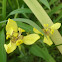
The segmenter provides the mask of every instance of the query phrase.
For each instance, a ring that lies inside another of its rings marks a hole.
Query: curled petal
[[[35,28],[33,28],[33,30],[35,33],[43,35],[42,33]]]
[[[14,43],[9,42],[11,43],[7,44],[4,44],[5,49],[8,54],[12,52],[16,49],[16,44]]]
[[[40,37],[38,34],[29,34],[31,35],[24,36],[23,41],[24,44],[29,45],[30,45],[36,42]]]
[[[9,39],[10,37],[10,36],[7,32],[6,34],[6,39]]]
[[[19,33],[25,32],[25,30],[21,28],[18,28]]]
[[[56,23],[54,24],[49,28],[54,29],[59,29],[61,25],[61,23]]]
[[[23,43],[24,42],[20,39],[19,38],[16,42],[16,44],[17,46]]]
[[[17,32],[18,27],[17,26],[16,22],[10,19],[8,19],[8,22],[6,26],[6,30],[8,34],[12,35],[13,31]]]
[[[53,43],[49,37],[50,36],[45,37],[44,35],[44,39],[43,42],[49,45],[50,47]]]

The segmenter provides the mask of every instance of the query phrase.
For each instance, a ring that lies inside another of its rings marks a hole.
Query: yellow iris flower
[[[23,43],[27,45],[30,45],[36,42],[40,37],[38,34],[30,34],[26,36],[21,35],[22,32],[24,32],[26,31],[20,28],[18,28],[18,27],[15,21],[14,21],[10,19],[8,19],[8,22],[6,26],[6,39],[10,38],[10,40],[9,44],[4,44],[5,49],[8,54],[14,51],[18,45],[22,44]],[[19,32],[18,33],[18,31],[19,31]]]
[[[43,29],[43,30],[47,37],[44,36],[44,38],[43,42],[49,45],[50,47],[53,43],[51,39],[50,39],[49,35],[54,33],[54,30],[59,29],[61,25],[61,23],[56,23],[54,24],[50,27],[48,27],[48,24],[44,24],[45,29]],[[43,35],[41,32],[40,32],[35,28],[33,28],[33,30],[35,33]]]

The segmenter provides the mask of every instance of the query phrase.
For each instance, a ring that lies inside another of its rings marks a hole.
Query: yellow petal
[[[38,34],[29,34],[31,35],[24,36],[23,41],[24,44],[29,45],[30,45],[36,42],[40,37]]]
[[[50,47],[53,43],[49,37],[48,35],[47,38],[45,36],[43,42],[49,45]]]
[[[54,29],[59,29],[61,25],[61,23],[56,23],[54,24],[49,28]]]
[[[35,33],[43,35],[42,33],[35,28],[33,28],[33,30]]]
[[[10,19],[8,19],[8,22],[6,26],[6,30],[8,34],[12,35],[13,31],[16,32],[17,32],[18,27],[17,26],[16,22]]]
[[[19,33],[25,32],[25,30],[21,28],[18,28]]]
[[[14,43],[9,42],[11,43],[7,44],[4,44],[5,49],[8,54],[12,52],[16,49],[16,44]]]
[[[24,42],[20,39],[19,38],[16,42],[16,44],[17,46],[23,43]]]

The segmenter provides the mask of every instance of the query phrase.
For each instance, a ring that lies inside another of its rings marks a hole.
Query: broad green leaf
[[[44,24],[48,24],[49,26],[49,27],[53,25],[53,23],[49,16],[48,16],[46,12],[43,8],[39,3],[37,0],[24,0],[24,1],[32,11],[37,18],[44,28],[45,28],[44,25]],[[50,35],[50,36],[52,40],[56,45],[61,44],[62,44],[62,38],[62,37],[58,31],[59,30],[55,30],[55,31],[53,35]],[[57,46],[60,52],[62,53],[62,45],[61,46]],[[62,7],[62,6],[61,5],[61,7]],[[39,31],[40,31],[40,30],[39,29]]]
[[[49,17],[50,16],[52,15],[60,9],[62,9],[62,4],[57,5],[59,6],[53,8],[49,13]]]
[[[40,57],[47,61],[48,62],[55,62],[55,60],[50,56],[48,52],[45,48],[41,48],[37,45],[32,45],[31,49],[30,47],[30,52],[36,56]]]
[[[0,62],[6,62],[6,53],[4,47],[5,39],[4,30],[3,28],[1,32],[0,30]]]
[[[49,4],[47,0],[38,0],[45,5],[49,10],[50,8]]]
[[[10,12],[8,16],[13,15],[19,13],[32,13],[30,9],[26,8],[19,8],[21,9],[17,9],[11,12]]]

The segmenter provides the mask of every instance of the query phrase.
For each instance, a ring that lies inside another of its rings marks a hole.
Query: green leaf
[[[6,53],[4,47],[5,40],[4,29],[2,29],[2,31],[0,33],[0,62],[6,62]]]
[[[20,27],[26,31],[26,32],[33,33],[33,27],[27,24],[20,22],[21,21],[16,21],[18,25],[18,27]]]
[[[40,57],[47,61],[48,62],[55,62],[55,60],[50,56],[48,52],[45,48],[41,48],[37,45],[32,45],[31,49],[30,47],[30,52],[36,56]]]
[[[1,21],[0,24],[0,31],[4,25],[5,26],[6,21]]]
[[[56,22],[58,22],[62,17],[62,10],[59,15],[55,21]]]
[[[21,8],[23,9],[19,8],[21,9],[17,9],[11,12],[10,12],[8,16],[13,15],[19,13],[32,13],[30,9],[26,8]]]
[[[45,5],[49,10],[50,8],[49,4],[47,0],[38,0]]]
[[[49,16],[51,16],[60,9],[62,8],[62,4],[57,5],[59,6],[53,8],[49,13]]]
[[[33,45],[30,49],[30,52],[36,56],[41,57],[44,59],[46,59],[46,58],[43,52],[43,47],[42,49],[38,46],[37,45]]]
[[[53,4],[54,6],[54,3],[58,0],[50,0],[49,4],[52,5]]]
[[[6,1],[8,0],[3,0],[2,5],[2,18],[5,19],[6,15]]]

